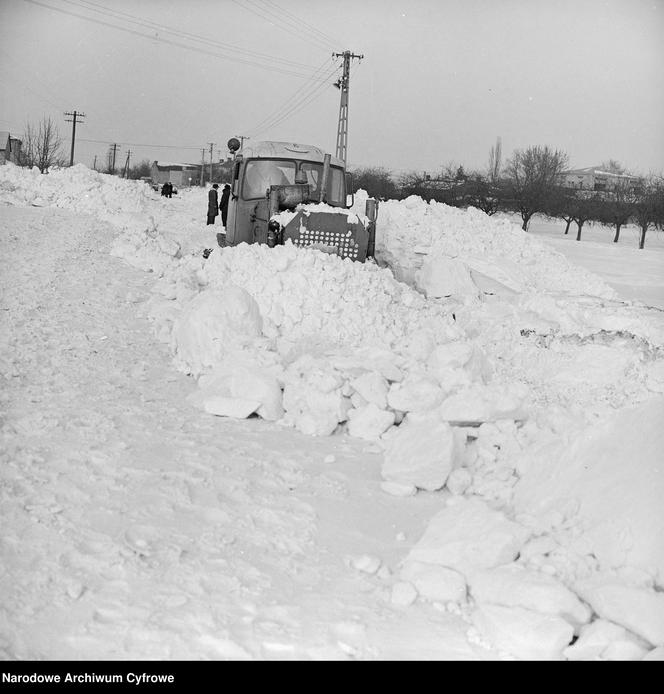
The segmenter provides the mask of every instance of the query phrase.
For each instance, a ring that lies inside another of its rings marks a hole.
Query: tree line
[[[63,150],[63,139],[57,126],[50,117],[45,116],[37,123],[29,121],[25,124],[21,142],[21,148],[18,160],[18,165],[26,167],[37,167],[42,174],[54,167],[65,167],[69,165],[69,160]],[[151,175],[151,161],[146,159],[125,168],[121,165],[113,166],[110,155],[104,165],[100,164],[102,173],[117,174],[126,178],[137,180]]]
[[[585,223],[595,221],[614,228],[614,242],[618,243],[622,227],[631,223],[639,227],[639,248],[644,248],[648,229],[664,230],[664,176],[655,174],[639,177],[627,177],[608,190],[593,190],[573,188],[563,184],[562,173],[568,169],[568,157],[565,152],[545,146],[532,146],[515,152],[502,166],[499,143],[490,152],[488,165],[484,171],[466,171],[463,166],[448,164],[434,177],[425,173],[407,172],[397,176],[384,167],[359,168],[352,171],[354,189],[365,189],[369,195],[383,199],[403,199],[412,195],[458,207],[475,207],[490,215],[500,212],[517,213],[521,216],[523,230],[528,231],[532,216],[539,214],[563,220],[566,224],[564,233],[568,235],[572,223],[576,223],[576,239],[580,240]],[[610,160],[601,165],[601,169],[617,174],[625,174],[624,168],[617,162]]]
[[[383,199],[403,199],[412,195],[458,207],[475,207],[490,215],[500,211],[520,214],[524,231],[528,231],[530,221],[536,213],[566,221],[565,234],[569,233],[571,224],[576,223],[576,239],[580,241],[584,224],[595,221],[615,228],[613,242],[618,243],[622,227],[633,222],[640,229],[639,248],[644,248],[647,231],[652,228],[664,231],[664,175],[656,174],[631,179],[629,183],[605,190],[574,189],[561,184],[561,175],[568,167],[568,156],[565,152],[545,146],[533,146],[515,150],[503,167],[501,159],[500,140],[491,148],[487,168],[481,171],[466,171],[463,166],[447,164],[435,178],[425,173],[407,172],[396,177],[384,167],[365,167],[352,171],[355,189],[365,189],[371,196]],[[37,166],[42,173],[54,166],[68,166],[62,151],[63,139],[51,118],[44,116],[38,124],[26,123],[19,162],[23,166]],[[131,180],[151,176],[151,164],[148,159],[116,170],[109,157],[104,173],[117,173]],[[602,164],[603,169],[620,174],[626,173],[618,162],[610,160]]]

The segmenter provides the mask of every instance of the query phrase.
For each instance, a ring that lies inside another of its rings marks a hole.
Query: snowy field
[[[388,660],[661,660],[664,654],[664,469],[663,245],[654,232],[640,252],[626,234],[618,245],[608,244],[600,229],[589,229],[579,244],[540,220],[527,235],[511,222],[412,198],[382,203],[378,215],[377,263],[357,264],[305,248],[216,247],[215,228],[205,226],[206,190],[186,190],[169,200],[141,184],[100,174],[79,166],[45,175],[7,165],[0,168],[0,302],[1,452],[0,656],[6,660]]]

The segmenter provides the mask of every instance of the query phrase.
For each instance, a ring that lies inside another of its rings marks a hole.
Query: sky
[[[613,158],[635,173],[664,172],[664,0],[354,0],[0,0],[0,128],[20,137],[26,125],[50,116],[62,134],[65,157],[71,152],[71,125],[64,114],[75,110],[86,114],[76,131],[75,162],[104,168],[111,143],[117,143],[116,166],[140,161],[191,162],[209,161],[211,142],[214,160],[228,156],[227,141],[234,136],[315,144],[335,155],[340,93],[334,85],[340,74],[341,59],[332,55],[348,50],[364,58],[351,60],[349,102],[348,167],[382,166],[396,173],[411,171],[435,172],[450,164],[476,170],[487,168],[490,149],[500,136],[504,162],[514,150],[542,144],[565,151],[573,168],[593,166]]]

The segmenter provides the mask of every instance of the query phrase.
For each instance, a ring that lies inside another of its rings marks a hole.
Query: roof
[[[159,170],[177,170],[192,169],[197,168],[201,165],[182,163],[176,163],[155,161],[153,165],[156,165]]]
[[[621,178],[637,178],[629,174],[620,174],[603,170],[601,167],[587,167],[578,169],[563,171],[562,175],[597,175]]]
[[[303,159],[316,162],[323,162],[325,155],[325,151],[318,147],[313,145],[287,142],[267,141],[259,141],[243,147],[241,153],[244,158],[268,158]],[[342,160],[332,156],[331,159],[331,164],[338,166],[343,167],[344,165]]]

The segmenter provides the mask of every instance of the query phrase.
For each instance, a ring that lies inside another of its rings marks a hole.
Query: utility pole
[[[204,178],[205,150],[206,149],[202,148],[201,171],[200,175],[200,179],[199,186],[203,186],[204,182]]]
[[[97,155],[95,155],[93,164],[93,168],[96,172],[96,167]]]
[[[336,157],[343,160],[345,164],[347,160],[348,117],[350,70],[351,59],[357,59],[362,60],[364,56],[355,54],[347,50],[342,53],[334,53],[333,57],[343,57],[343,69],[342,76],[335,85],[341,90],[338,128],[336,146]]]
[[[129,165],[130,158],[131,154],[131,150],[128,150],[125,164],[123,174],[123,178],[127,178]]]
[[[73,166],[74,158],[75,136],[76,130],[76,126],[77,122],[83,122],[77,119],[85,117],[85,113],[80,113],[75,110],[72,112],[65,112],[63,115],[72,117],[69,119],[65,118],[66,122],[72,122],[72,136],[71,147],[70,162],[70,166]]]
[[[215,143],[210,142],[209,144],[208,142],[210,149],[210,183],[212,183],[213,175],[213,148]]]
[[[235,135],[234,137],[240,140],[241,141],[241,145],[240,150],[242,150],[244,144],[244,140],[247,139],[252,139],[248,136],[241,136]]]
[[[116,174],[115,173],[116,153],[120,146],[116,143],[109,146],[109,162],[112,175]]]

